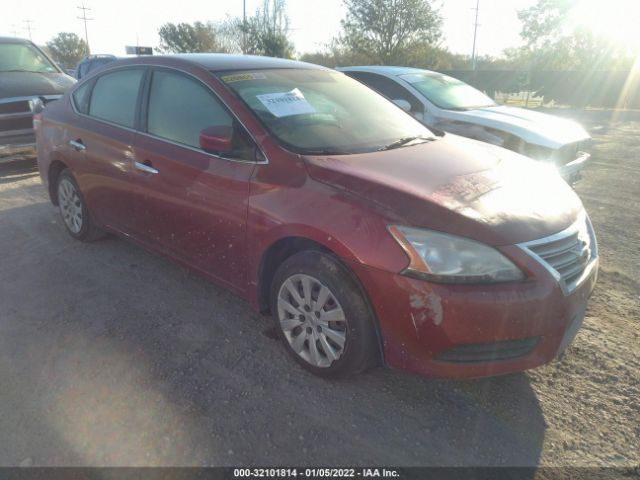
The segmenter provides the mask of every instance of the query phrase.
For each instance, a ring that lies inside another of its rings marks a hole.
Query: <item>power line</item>
[[[479,8],[479,1],[481,0],[476,0],[475,14],[474,31],[473,45],[472,54],[472,69],[475,71],[477,67],[477,57],[476,48],[477,32],[479,24],[478,22]]]
[[[94,19],[92,18],[87,18],[86,13],[86,12],[91,10],[91,8],[85,7],[83,2],[81,6],[77,6],[78,9],[82,10],[82,16],[76,18],[83,20],[84,22],[85,35],[86,49],[86,54],[88,55],[90,54],[90,50],[88,38],[87,21],[90,21]]]

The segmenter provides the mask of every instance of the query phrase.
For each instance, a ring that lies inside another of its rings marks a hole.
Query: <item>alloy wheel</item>
[[[296,274],[287,278],[282,284],[278,293],[277,302],[278,317],[281,328],[287,341],[295,353],[314,367],[325,368],[329,367],[344,354],[347,338],[347,323],[343,309],[332,291],[319,280],[311,276],[303,274]]]
[[[82,201],[74,184],[66,178],[62,178],[58,185],[58,199],[60,210],[66,225],[72,233],[77,234],[81,231],[83,224],[83,214]]]

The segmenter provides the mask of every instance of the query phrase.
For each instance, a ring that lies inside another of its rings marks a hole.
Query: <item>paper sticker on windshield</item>
[[[283,117],[302,114],[315,113],[316,111],[308,102],[300,90],[296,88],[291,91],[287,92],[257,95],[258,100],[276,117]]]
[[[220,78],[226,83],[230,83],[242,81],[253,80],[259,80],[266,79],[266,76],[262,73],[245,73],[241,74],[228,75]]]

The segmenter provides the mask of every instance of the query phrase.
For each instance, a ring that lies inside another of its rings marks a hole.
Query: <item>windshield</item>
[[[289,149],[302,154],[339,154],[368,152],[383,149],[403,139],[402,146],[415,144],[409,140],[434,137],[428,129],[383,97],[349,77],[334,71],[303,69],[278,69],[271,70],[224,72],[219,74],[220,78],[243,100],[275,137]]]
[[[431,102],[439,108],[448,109],[462,109],[464,110],[492,106],[497,105],[492,99],[483,93],[467,84],[449,76],[437,74],[416,73],[399,76],[409,83],[427,98]]]
[[[58,72],[58,70],[43,54],[31,45],[20,43],[0,43],[0,71],[18,71],[39,72],[43,73],[52,72]]]

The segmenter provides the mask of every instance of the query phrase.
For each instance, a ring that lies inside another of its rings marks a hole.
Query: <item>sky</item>
[[[125,45],[158,46],[157,30],[165,22],[220,21],[229,16],[242,16],[242,0],[182,0],[178,1],[126,0],[84,0],[84,6],[91,9],[87,11],[87,18],[94,18],[87,23],[89,41],[92,53],[111,53],[123,56]],[[0,0],[6,6],[0,20],[0,35],[29,37],[26,20],[31,20],[31,35],[34,42],[43,45],[60,31],[73,32],[84,38],[84,23],[77,18],[82,12],[76,7],[82,5],[82,0],[23,0],[19,3],[15,0]],[[287,9],[290,21],[292,39],[299,54],[319,50],[339,32],[341,19],[346,14],[342,0],[287,0]],[[520,23],[516,17],[517,10],[531,6],[536,0],[480,0],[479,23],[477,48],[480,55],[498,55],[506,48],[519,45]],[[443,18],[444,45],[456,53],[471,54],[476,0],[433,0],[433,5],[440,5]],[[248,16],[253,13],[263,0],[246,0]]]

